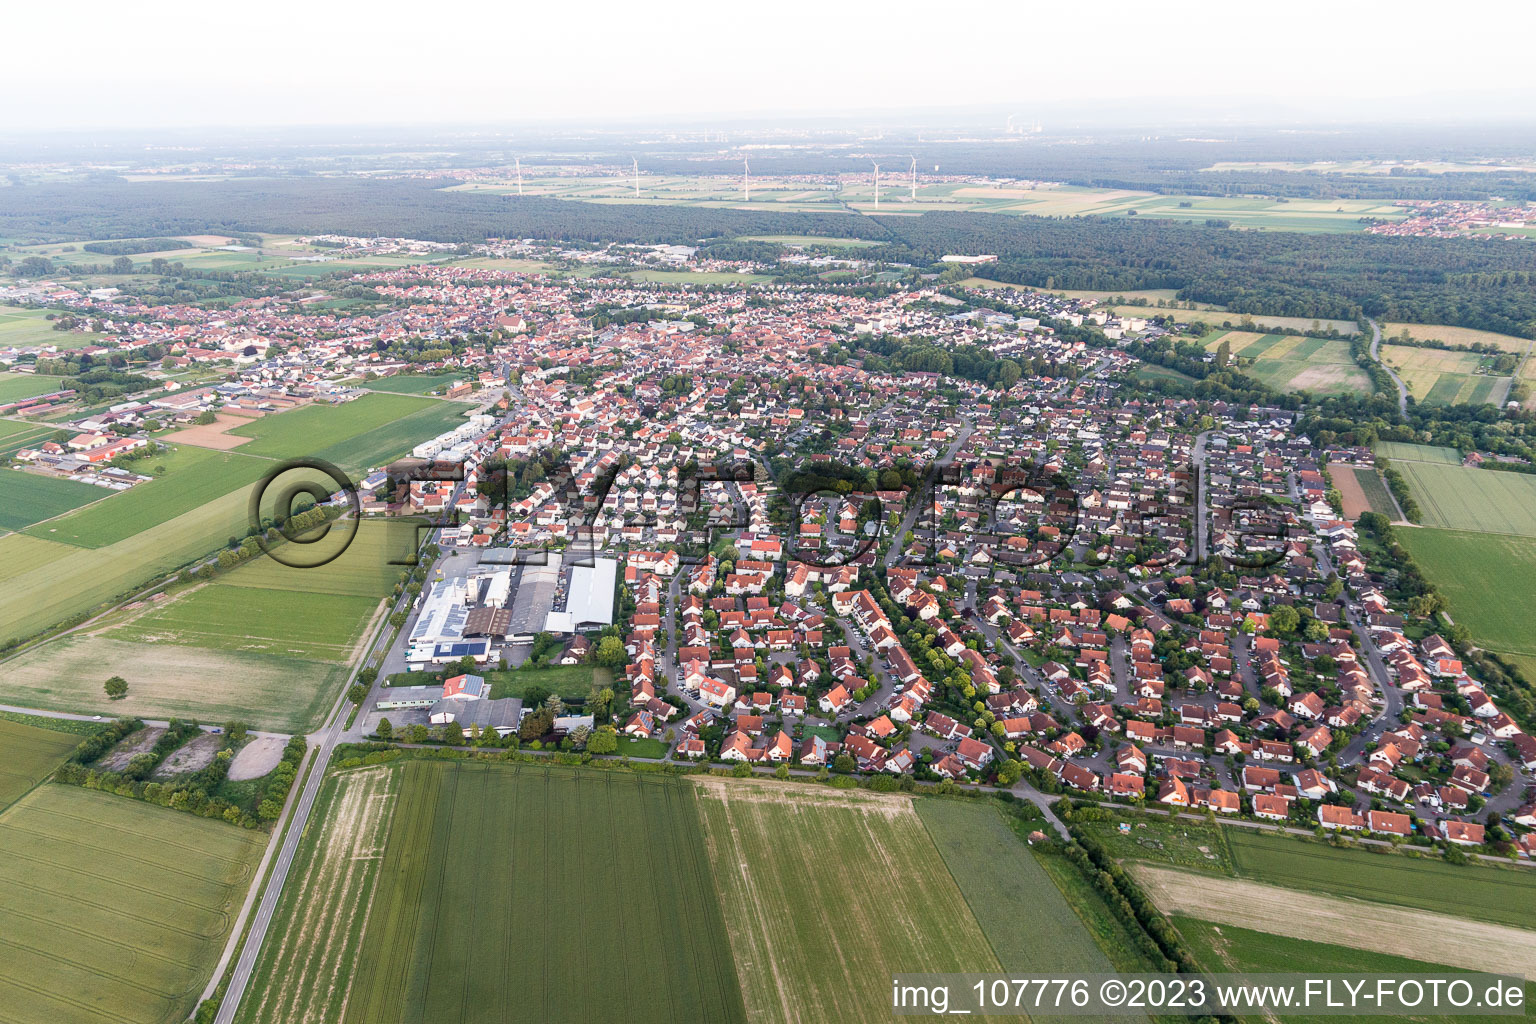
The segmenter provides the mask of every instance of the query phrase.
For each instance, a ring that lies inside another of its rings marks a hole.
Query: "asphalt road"
[[[1379,356],[1379,348],[1382,341],[1382,333],[1380,327],[1375,321],[1369,321],[1373,334],[1373,338],[1370,350],[1370,357],[1384,368],[1396,385],[1400,413],[1405,419],[1407,415],[1407,405],[1408,391],[1404,383],[1396,371],[1382,361]]]

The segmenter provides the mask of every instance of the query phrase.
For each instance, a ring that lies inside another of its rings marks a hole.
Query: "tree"
[[[104,691],[111,699],[116,700],[125,697],[128,691],[128,684],[121,676],[112,676],[104,683]]]
[[[387,741],[393,738],[393,727],[388,718],[381,718],[376,728],[376,734],[379,739]]]
[[[840,753],[834,758],[833,770],[843,773],[850,773],[856,770],[857,764],[855,760],[850,754],[844,753]]]
[[[1300,626],[1300,614],[1294,607],[1287,605],[1278,605],[1270,614],[1270,631],[1276,634],[1286,636],[1294,635]]]
[[[358,682],[353,684],[348,691],[347,697],[349,701],[355,705],[359,705],[366,699],[368,692],[368,687],[362,683]]]
[[[614,754],[617,750],[617,731],[611,724],[597,727],[587,739],[587,751],[593,754]]]
[[[593,657],[598,665],[610,668],[618,668],[624,665],[627,657],[622,641],[615,637],[609,636],[602,639],[595,650]]]

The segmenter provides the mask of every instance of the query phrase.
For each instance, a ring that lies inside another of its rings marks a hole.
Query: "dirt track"
[[[1523,976],[1532,975],[1536,959],[1536,931],[1483,923],[1415,910],[1336,897],[1316,895],[1251,881],[1198,875],[1141,864],[1128,866],[1161,911],[1293,938],[1327,942],[1455,967]]]

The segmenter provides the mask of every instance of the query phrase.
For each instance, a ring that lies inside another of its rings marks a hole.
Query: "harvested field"
[[[223,744],[224,737],[207,732],[201,732],[165,758],[152,774],[152,778],[164,780],[178,774],[184,774],[201,770],[212,763],[216,754]]]
[[[1161,911],[1298,939],[1326,936],[1341,945],[1470,969],[1524,976],[1536,961],[1536,932],[1338,897],[1316,895],[1251,881],[1200,876],[1135,862],[1129,867]]]
[[[890,1011],[889,975],[906,971],[994,973],[1000,970],[996,956],[908,797],[700,776],[694,780],[699,790],[707,850],[726,919],[733,922],[729,945],[736,961],[749,1022],[854,1021],[885,1019]],[[877,897],[900,892],[900,898]]]
[[[150,751],[167,730],[162,727],[150,727],[146,726],[127,736],[98,761],[97,767],[117,772],[123,770],[134,755]]]
[[[232,429],[248,425],[256,417],[219,412],[213,424],[196,425],[164,435],[158,440],[169,444],[184,443],[217,450],[230,450],[249,443],[254,438],[228,433]]]
[[[230,781],[243,781],[264,776],[277,767],[286,743],[278,737],[257,737],[248,741],[232,760],[228,776]]]
[[[394,813],[398,774],[383,767],[339,774],[334,781],[334,796],[309,854],[298,863],[292,886],[295,909],[284,927],[271,933],[259,973],[271,971],[279,979],[251,992],[242,1005],[241,1019],[276,1023],[338,1021],[345,1017],[360,948],[373,909],[376,884],[384,858],[384,847]]]

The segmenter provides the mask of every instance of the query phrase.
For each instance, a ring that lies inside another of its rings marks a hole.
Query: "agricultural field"
[[[1502,405],[1513,383],[1513,377],[1493,375],[1487,371],[1493,359],[1475,353],[1414,347],[1384,343],[1380,350],[1382,361],[1397,371],[1414,398],[1423,405],[1487,404]]]
[[[1344,519],[1353,521],[1366,512],[1377,512],[1395,520],[1399,518],[1398,510],[1389,491],[1378,472],[1372,468],[1337,465],[1328,467],[1327,471],[1334,488],[1340,492]]]
[[[72,480],[9,469],[0,469],[0,531],[17,531],[60,515],[113,494],[111,490]]]
[[[1243,366],[1242,372],[1278,390],[1291,391],[1310,391],[1320,395],[1350,394],[1369,390],[1369,378],[1355,363],[1346,342],[1322,338],[1271,334],[1261,335],[1245,331],[1228,331],[1209,334],[1202,342],[1207,351],[1214,353],[1224,344],[1228,344],[1232,355],[1253,363]]]
[[[252,1024],[321,1018],[359,1024],[496,1020],[564,1022],[611,1018],[637,1022],[691,1020],[739,1022],[745,1018],[724,924],[698,837],[698,797],[686,780],[539,765],[413,760],[383,768],[341,773],[326,784],[334,790],[332,809],[300,848],[302,885],[285,892],[274,935],[290,937],[265,949],[239,1018]]]
[[[463,423],[466,409],[459,404],[408,395],[368,394],[341,405],[313,404],[267,417],[235,429],[230,433],[255,438],[250,444],[241,447],[240,453],[277,459],[316,457],[353,472],[384,464],[409,452],[414,445]]]
[[[639,197],[635,193],[635,178],[629,173],[578,177],[523,174],[522,194],[609,204],[752,208],[830,213],[847,211],[894,216],[934,211],[993,213],[1061,217],[1138,215],[1202,223],[1211,218],[1226,219],[1233,227],[1272,230],[1348,232],[1361,231],[1360,217],[1401,220],[1408,211],[1391,203],[1377,200],[1289,200],[1264,198],[1166,195],[1138,191],[1067,186],[1029,187],[925,180],[920,167],[915,196],[906,168],[886,168],[880,183],[880,206],[876,207],[873,174],[843,175],[838,181],[752,176],[750,202],[745,195],[741,175],[655,175],[641,168]],[[500,179],[453,185],[447,190],[496,195],[517,194],[517,179]]]
[[[1028,846],[1015,835],[990,801],[920,799],[914,804],[918,815],[1004,971],[1044,975],[1063,972],[1112,973],[1115,967],[1096,943],[1073,908],[1035,858]],[[1028,929],[1019,927],[1022,920],[1031,922]]]
[[[150,645],[116,639],[105,633],[78,632],[56,639],[12,658],[0,668],[0,697],[10,704],[78,713],[105,713],[220,721],[238,718],[261,730],[303,732],[313,728],[329,709],[348,673],[347,665],[260,653],[163,644]],[[129,682],[128,696],[109,702],[101,686],[110,675],[119,675]]]
[[[1398,337],[1406,330],[1410,339],[1417,341],[1437,341],[1456,346],[1470,346],[1476,344],[1493,345],[1504,351],[1523,354],[1532,344],[1531,339],[1456,326],[1414,324],[1398,322],[1384,322],[1380,324],[1385,342]]]
[[[65,311],[36,308],[0,307],[0,347],[52,346],[61,349],[72,349],[94,344],[101,335],[86,332],[64,331],[54,331],[52,320],[46,319],[50,315],[64,315]]]
[[[271,462],[233,453],[215,452],[185,444],[138,461],[134,468],[153,478],[116,494],[92,487],[104,500],[89,508],[30,529],[29,534],[40,538],[88,548],[102,548],[119,543],[252,484],[271,468]],[[163,475],[154,473],[158,466],[164,469]]]
[[[62,764],[82,738],[78,735],[39,728],[7,720],[0,720],[0,748],[5,752],[0,761],[0,812],[41,783],[57,767]]]
[[[1399,461],[1412,461],[1454,466],[1462,465],[1462,456],[1456,448],[1387,441],[1378,441],[1373,448],[1377,455],[1391,460],[1395,463]]]
[[[85,789],[50,783],[34,790],[0,816],[0,881],[8,896],[0,907],[0,932],[5,938],[6,954],[0,972],[0,1001],[7,1021],[17,1024],[55,1024],[60,1021],[98,1021],[119,1024],[178,1024],[189,1016],[218,958],[267,836],[218,821]]]
[[[1536,873],[1510,868],[1447,864],[1434,857],[1419,857],[1336,847],[1264,831],[1126,813],[1124,821],[1146,824],[1122,835],[1113,822],[1084,825],[1116,858],[1168,866],[1183,872],[1198,871],[1200,880],[1225,875],[1292,889],[1524,928],[1536,928],[1531,912],[1536,905]]]
[[[1421,507],[1425,526],[1463,531],[1536,537],[1536,475],[1405,460],[1395,460],[1391,465],[1407,479],[1412,495]]]
[[[49,439],[54,433],[58,432],[58,428],[48,425],[5,419],[0,419],[0,462],[7,462],[20,449],[30,447]]]
[[[7,404],[58,390],[64,378],[40,374],[0,371],[0,404]]]
[[[1524,975],[1536,957],[1536,930],[1504,926],[1468,915],[1459,917],[1333,895],[1325,891],[1284,888],[1263,882],[1205,876],[1197,878],[1173,869],[1137,863],[1130,870],[1160,910],[1222,925],[1234,925],[1274,935],[1309,940],[1319,935],[1335,936],[1353,946],[1396,956],[1424,956],[1426,960],[1468,970]]]
[[[726,919],[732,922],[729,949],[740,969],[749,1023],[885,1019],[890,1007],[889,975],[901,971],[997,973],[1002,965],[909,797],[858,791],[701,777],[696,780],[710,864]],[[881,899],[878,894],[899,893],[901,898]]]
[[[1161,314],[1173,314],[1178,322],[1191,323],[1204,323],[1213,328],[1226,330],[1267,331],[1276,330],[1327,331],[1331,328],[1343,336],[1359,333],[1359,325],[1354,321],[1327,319],[1257,315],[1234,313],[1221,308],[1189,309],[1158,309],[1154,307],[1117,305],[1110,308],[1119,315],[1149,317]]]
[[[128,624],[106,631],[106,637],[146,645],[172,645],[268,654],[292,658],[338,662],[348,660],[379,603],[379,598],[242,586],[234,582],[238,569],[229,581],[199,585],[132,619]]]
[[[7,662],[0,676],[0,696],[12,703],[55,710],[92,711],[108,706],[100,687],[107,676],[120,675],[130,683],[129,696],[110,705],[115,712],[149,717],[242,718],[263,729],[306,731],[329,709],[352,661],[404,566],[389,565],[403,534],[405,551],[409,551],[415,532],[398,524],[364,523],[346,552],[317,569],[290,568],[262,555],[206,583],[173,591],[166,600],[114,612],[93,626],[28,650]]]
[[[1348,973],[1399,974],[1427,976],[1455,971],[1442,965],[1426,963],[1419,959],[1357,949],[1344,945],[1278,936],[1231,925],[1220,925],[1185,917],[1173,917],[1172,922],[1200,964],[1209,972],[1293,972],[1309,974]],[[1494,1024],[1509,1018],[1497,1016],[1460,1015],[1440,1017],[1416,1016],[1414,1020],[1455,1022],[1461,1024]],[[1338,1018],[1285,1015],[1279,1019],[1293,1023],[1334,1020]],[[1536,996],[1536,986],[1526,984],[1527,1004]],[[1348,933],[1329,935],[1333,938],[1345,939]],[[1243,1021],[1264,1019],[1259,1017],[1242,1017]]]
[[[1448,600],[1451,618],[1467,627],[1475,643],[1490,650],[1533,657],[1526,665],[1536,669],[1536,632],[1532,628],[1531,608],[1536,607],[1536,539],[1425,528],[1400,528],[1394,533],[1427,577]]]

